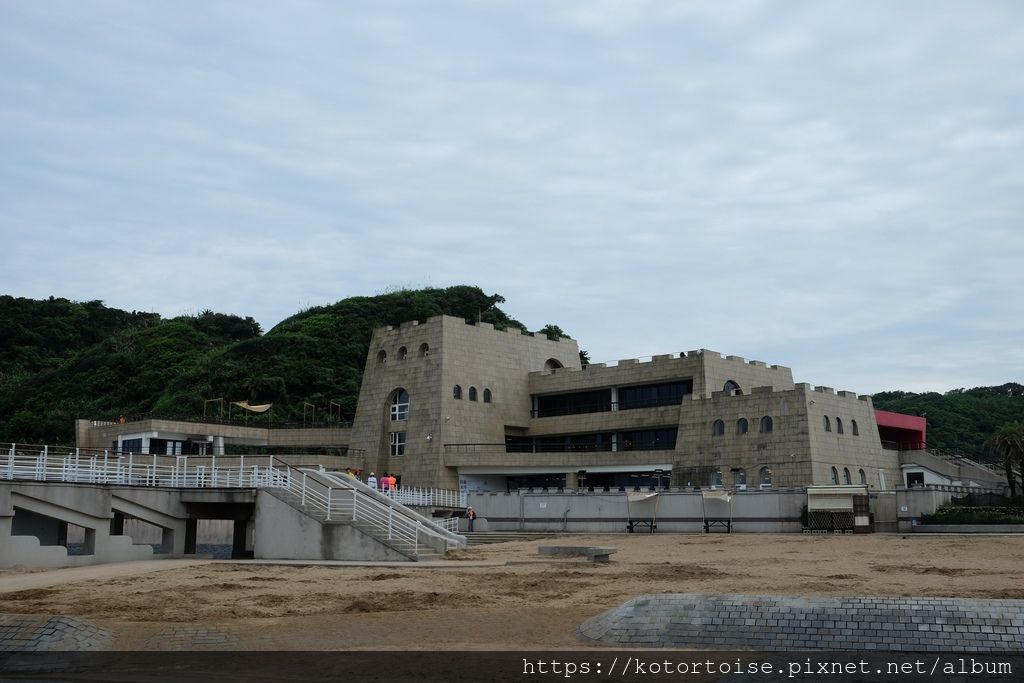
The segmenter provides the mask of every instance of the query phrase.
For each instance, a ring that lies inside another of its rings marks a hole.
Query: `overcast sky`
[[[865,393],[891,389],[926,391],[1024,381],[1024,2],[598,2],[88,2],[0,2],[0,293],[39,298],[52,295],[175,316],[208,308],[257,318],[266,330],[301,308],[403,287],[474,284],[508,299],[503,309],[532,328],[558,323],[599,361],[704,348],[793,367],[795,379]]]

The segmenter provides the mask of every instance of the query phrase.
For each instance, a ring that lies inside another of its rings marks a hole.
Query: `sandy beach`
[[[449,560],[429,565],[355,566],[281,565],[217,561],[147,562],[144,571],[117,565],[45,572],[0,571],[0,614],[74,615],[115,633],[117,649],[270,649],[290,650],[391,649],[579,649],[576,628],[581,622],[638,595],[648,593],[678,593],[840,596],[1024,598],[1024,536],[863,536],[622,534],[561,537],[470,548],[449,554]],[[539,557],[537,545],[599,545],[619,548],[609,564]]]

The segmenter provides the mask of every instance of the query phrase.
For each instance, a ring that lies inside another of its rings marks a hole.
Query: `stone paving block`
[[[838,643],[853,650],[919,650],[936,651],[950,647],[997,652],[1021,652],[1020,636],[1024,633],[1024,600],[983,600],[940,598],[806,598],[782,596],[670,594],[657,596],[658,610],[651,609],[652,598],[644,595],[580,625],[579,634],[587,641],[613,647],[649,643],[652,636],[663,647],[754,647],[774,650],[833,647]],[[627,626],[634,618],[645,621],[642,636]]]

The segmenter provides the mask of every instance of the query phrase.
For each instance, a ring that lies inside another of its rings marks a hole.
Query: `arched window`
[[[824,429],[827,433],[832,431],[831,426],[830,420],[829,420],[828,416],[823,416],[823,423]]]
[[[547,370],[554,370],[559,369],[563,367],[562,363],[556,359],[550,358],[545,362],[544,369]]]
[[[769,467],[761,467],[759,476],[760,486],[763,488],[770,488],[772,484],[772,473]]]
[[[732,380],[728,380],[724,385],[723,390],[727,392],[736,392],[737,395],[742,394],[742,391],[737,383]]]
[[[831,480],[833,484],[838,485],[839,483],[839,476],[837,468],[833,466],[831,469]]]
[[[864,470],[860,468],[859,472],[860,482],[863,485],[867,485],[866,474]]]
[[[471,386],[469,389],[468,397],[470,401],[477,401],[477,389]]]
[[[859,435],[859,428],[857,423],[856,420],[851,420],[851,424],[852,432],[853,435]]]
[[[843,472],[844,480],[844,484],[848,485],[852,484],[851,475],[849,468],[844,468]]]
[[[736,486],[745,486],[747,482],[745,469],[739,468],[734,475],[734,481]]]
[[[723,420],[719,419],[714,422],[713,427],[713,436],[723,436],[725,432],[725,425]]]
[[[773,432],[773,421],[772,417],[768,416],[761,417],[760,426],[760,431],[764,433]]]
[[[453,389],[453,398],[457,400],[462,400],[462,389],[460,385],[455,385]]]
[[[377,360],[378,364],[385,364],[387,360],[387,355],[385,350],[380,350],[377,355]]]
[[[492,394],[489,388],[485,388],[483,394],[483,403],[492,403]]]
[[[723,483],[723,475],[721,469],[714,472],[712,478],[711,485],[716,488],[722,487]]]
[[[399,389],[394,392],[391,403],[391,421],[408,419],[410,404],[410,398],[408,392],[403,389]]]
[[[837,417],[836,418],[836,430],[838,434],[844,434],[844,430],[843,425],[841,418]]]
[[[406,346],[401,346],[398,350],[398,360],[403,361],[407,359],[408,352]]]
[[[749,429],[749,424],[746,418],[741,418],[737,420],[736,427],[737,434],[744,434],[748,433]]]
[[[420,357],[427,357],[429,354],[429,345],[426,343],[422,343],[419,347],[419,353],[418,351]]]

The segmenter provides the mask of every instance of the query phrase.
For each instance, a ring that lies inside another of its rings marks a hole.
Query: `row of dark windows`
[[[686,395],[692,394],[693,388],[692,380],[618,388],[617,393],[617,401],[613,402],[611,388],[562,394],[537,396],[533,417],[547,417],[624,410],[680,404]]]
[[[675,450],[677,428],[656,429],[535,437],[506,436],[506,452],[514,453],[531,452],[612,452],[614,443],[615,451],[654,450]]]
[[[759,422],[759,429],[761,433],[769,433],[773,431],[774,427],[774,422],[772,416],[763,416]],[[745,418],[739,418],[735,424],[735,434],[745,434],[749,432],[749,421]],[[713,424],[712,436],[724,436],[726,432],[726,426],[724,420],[718,419]]]
[[[834,466],[831,469],[831,479],[833,484],[840,485],[840,477],[838,469]],[[843,467],[843,484],[849,485],[852,484],[851,472],[850,472],[849,468]],[[865,470],[859,468],[859,476],[860,484],[867,485],[867,479]]]
[[[844,427],[842,419],[836,416],[835,421],[836,433],[840,434],[844,434]],[[823,427],[826,432],[832,432],[832,424],[829,417],[827,415],[823,417]],[[851,425],[851,430],[853,435],[859,435],[859,428],[857,422],[851,419],[850,421]]]
[[[453,388],[453,399],[460,400],[463,398],[463,391],[460,385],[456,384]],[[468,400],[473,401],[478,401],[478,392],[476,387],[471,386],[468,390]],[[484,388],[483,393],[483,403],[492,403],[493,397],[491,390],[488,388]]]
[[[409,355],[409,349],[405,346],[400,346],[397,352],[397,359],[400,361],[406,361]],[[418,347],[418,357],[427,357],[429,354],[429,345],[424,342]],[[386,364],[388,359],[388,355],[385,349],[381,349],[377,355],[377,360],[378,364]]]

